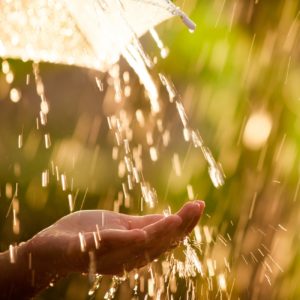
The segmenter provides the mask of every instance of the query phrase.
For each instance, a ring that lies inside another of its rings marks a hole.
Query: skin
[[[205,206],[203,201],[194,201],[186,204],[175,214],[166,217],[162,215],[130,216],[109,211],[97,210],[91,210],[75,212],[64,217],[51,226],[42,231],[26,242],[22,243],[15,248],[15,262],[11,263],[9,251],[0,254],[0,299],[25,299],[33,296],[48,286],[50,282],[66,276],[72,272],[88,273],[91,269],[100,274],[120,275],[127,271],[144,266],[165,252],[177,246],[180,241],[193,230],[203,212]]]

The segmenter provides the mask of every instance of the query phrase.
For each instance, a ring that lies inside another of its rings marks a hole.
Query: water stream
[[[169,132],[161,117],[162,108],[168,103],[174,106],[182,126],[182,137],[189,144],[198,149],[207,163],[209,176],[213,185],[217,188],[223,186],[225,176],[221,166],[205,143],[198,129],[192,127],[184,107],[184,102],[168,75],[155,72],[155,60],[145,52],[140,42],[139,37],[149,31],[160,51],[161,59],[167,58],[168,50],[153,27],[172,16],[179,16],[191,32],[195,30],[195,24],[178,8],[169,0],[141,1],[136,0],[120,1],[88,0],[84,5],[79,1],[56,1],[36,0],[6,1],[0,3],[0,24],[5,22],[0,32],[0,57],[34,61],[33,72],[37,93],[40,98],[40,112],[36,122],[37,129],[43,126],[45,149],[51,149],[51,133],[47,129],[47,117],[49,113],[49,105],[38,63],[44,62],[59,63],[82,66],[108,72],[111,78],[115,93],[113,101],[119,102],[130,93],[130,78],[124,73],[122,77],[118,63],[121,54],[137,75],[145,91],[150,104],[152,122],[156,125],[164,146],[168,146]],[[140,109],[133,112],[122,110],[107,117],[108,125],[115,139],[115,145],[112,150],[112,158],[119,161],[119,177],[124,179],[121,188],[124,207],[130,207],[130,201],[136,201],[131,194],[138,188],[142,197],[140,206],[142,212],[145,205],[153,209],[160,200],[156,190],[144,175],[141,151],[142,145],[134,145],[134,132],[129,116],[134,115],[140,125],[145,123],[144,113]],[[183,246],[184,260],[177,259],[172,253],[162,263],[165,268],[160,276],[151,275],[148,281],[148,293],[150,297],[154,290],[162,294],[163,290],[161,281],[166,283],[168,294],[176,290],[176,276],[186,279],[187,292],[191,299],[196,299],[195,280],[196,275],[207,278],[209,282],[215,273],[215,269],[209,257],[206,261],[207,267],[203,267],[200,257],[202,240],[204,235],[209,249],[212,240],[211,231],[208,227],[202,233],[198,226],[194,241],[186,239]],[[61,185],[62,191],[69,191],[68,200],[70,211],[74,211],[74,188],[70,178],[52,162],[52,167],[45,169],[41,175],[43,187],[47,187],[52,175]],[[148,149],[142,149],[149,153],[151,160],[155,163],[159,157],[160,149],[153,142],[150,132],[145,132]],[[114,277],[104,299],[113,299],[123,279]],[[91,288],[88,295],[92,297],[100,285],[103,276],[91,274]],[[174,172],[180,177],[182,168],[178,154],[174,153],[172,161]],[[2,64],[2,70],[6,77],[7,82],[11,82],[13,74],[10,69],[8,61],[4,60]],[[13,203],[14,219],[14,232],[18,232],[18,205]],[[11,89],[10,94],[11,101],[18,102],[21,96],[17,89]],[[166,90],[169,99],[164,99],[160,94],[159,80]],[[188,184],[187,188],[190,200],[194,197],[192,186]],[[137,293],[139,276],[137,276],[133,290]],[[100,92],[102,92],[101,81],[95,77]],[[22,149],[22,134],[18,140],[18,147]],[[10,246],[11,259],[14,260],[14,249]],[[222,272],[219,276],[224,288],[224,276]],[[148,14],[139,15],[146,8]]]

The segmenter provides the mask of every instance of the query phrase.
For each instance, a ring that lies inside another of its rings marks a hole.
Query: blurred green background
[[[188,198],[186,186],[191,184],[196,198],[206,200],[206,214],[200,223],[203,235],[201,259],[206,271],[208,258],[215,263],[215,274],[206,278],[196,277],[198,299],[230,298],[239,299],[298,299],[300,295],[299,279],[300,275],[300,244],[299,235],[300,209],[299,200],[300,86],[299,1],[243,0],[186,0],[176,2],[197,24],[196,32],[190,34],[177,18],[167,21],[158,27],[159,36],[171,52],[166,59],[159,59],[152,73],[162,72],[170,76],[180,94],[191,123],[201,134],[205,142],[222,166],[226,177],[225,185],[219,189],[214,188],[208,176],[206,163],[201,152],[184,142],[180,121],[176,111],[169,104],[165,104],[162,118],[170,132],[170,143],[168,147],[161,147],[159,134],[149,125],[159,152],[158,162],[152,163],[147,152],[143,152],[144,175],[157,191],[159,201],[156,209],[145,209],[143,213],[160,212],[169,207],[175,212]],[[4,73],[0,73],[0,195],[1,250],[6,250],[10,244],[28,239],[69,212],[67,196],[71,189],[76,202],[75,209],[114,209],[113,203],[122,189],[122,180],[118,176],[118,162],[112,159],[113,136],[108,128],[106,116],[122,109],[133,112],[139,107],[148,114],[149,110],[143,88],[133,72],[122,59],[119,68],[130,73],[131,96],[119,104],[111,104],[114,92],[107,75],[76,67],[41,64],[40,71],[50,108],[47,126],[36,130],[36,119],[39,115],[40,100],[36,92],[31,63],[8,60],[15,79],[9,84]],[[72,275],[44,292],[36,299],[87,299],[88,280],[78,275]],[[50,173],[50,183],[46,188],[41,185],[42,172],[47,169],[51,170],[51,162],[69,179],[68,191],[62,191],[61,184]],[[20,231],[18,235],[13,232],[11,203],[17,186],[18,191]],[[147,35],[141,39],[146,52],[153,57],[160,54],[151,36]],[[181,176],[176,176],[172,168],[172,157],[175,152],[179,154],[182,170]],[[120,206],[120,212],[141,214],[138,202],[133,196],[131,208]],[[117,299],[131,299],[130,288],[126,282],[117,294]],[[23,94],[17,104],[9,100],[10,89],[16,87]],[[102,299],[111,281],[106,277],[95,299]],[[221,291],[218,285],[218,274],[225,274],[227,284],[226,291]],[[44,134],[49,132],[51,137],[51,149],[44,149]],[[173,299],[186,298],[186,288],[183,284]],[[135,128],[135,141],[143,140],[144,131]],[[95,75],[102,79],[104,90],[100,93],[95,81]],[[160,86],[162,102],[169,102],[164,88]],[[23,147],[18,148],[18,135],[22,135]],[[205,233],[207,227],[212,236],[211,241]],[[30,82],[26,84],[26,75],[30,73]]]

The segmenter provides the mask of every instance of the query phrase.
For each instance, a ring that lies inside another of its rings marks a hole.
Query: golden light
[[[10,91],[10,100],[15,103],[19,102],[21,98],[21,93],[18,89],[14,88],[13,87]]]
[[[267,141],[271,132],[272,126],[272,120],[270,115],[265,111],[260,111],[252,114],[247,121],[244,131],[243,136],[243,144],[248,148],[252,150],[258,150],[263,147],[263,146]]]

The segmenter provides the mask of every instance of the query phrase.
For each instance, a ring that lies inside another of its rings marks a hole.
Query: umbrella
[[[152,63],[143,50],[139,42],[138,38],[163,21],[174,16],[180,16],[183,21],[191,30],[195,30],[195,25],[181,10],[168,0],[71,0],[21,0],[17,1],[5,0],[0,2],[0,57],[20,58],[24,61],[29,60],[74,65],[106,71],[117,62],[122,54],[136,72],[147,91],[153,113],[160,110],[158,99],[158,91],[147,69]]]
[[[185,23],[193,30],[194,25],[181,10],[168,0],[58,0],[2,0],[0,4],[0,57],[20,58],[25,61],[29,60],[76,65],[95,69],[106,72],[110,66],[118,61],[119,57],[130,44],[138,45],[137,38],[144,34],[150,29],[165,20],[173,16],[180,16]]]

